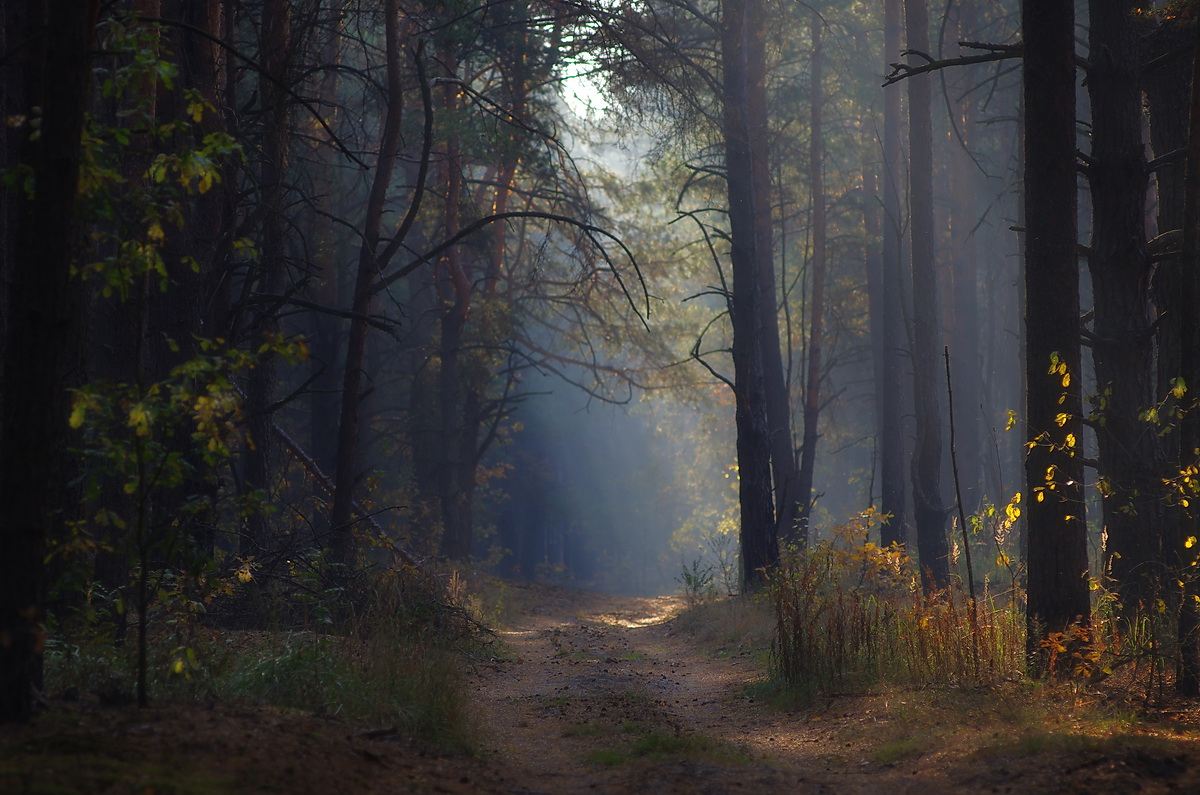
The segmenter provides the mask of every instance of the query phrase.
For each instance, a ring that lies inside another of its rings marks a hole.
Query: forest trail
[[[1026,693],[955,690],[848,695],[832,698],[805,712],[784,712],[755,700],[753,684],[766,678],[763,648],[737,643],[738,632],[758,621],[758,638],[763,636],[764,609],[726,603],[726,645],[688,629],[678,616],[685,606],[681,597],[631,598],[584,592],[527,583],[507,583],[508,616],[499,630],[499,656],[477,666],[469,684],[489,776],[474,779],[475,791],[537,793],[922,793],[1119,793],[1200,792],[1200,749],[1193,707],[1179,712],[1171,729],[1135,728],[1133,722],[1094,734],[1074,722],[1071,709]]]
[[[1159,704],[1144,714],[1119,693],[1012,685],[997,689],[938,688],[837,696],[802,711],[786,712],[759,702],[754,685],[767,676],[764,650],[770,619],[766,607],[729,600],[681,617],[683,599],[618,597],[529,583],[490,581],[485,588],[500,617],[490,655],[468,657],[468,713],[475,722],[474,752],[468,755],[436,750],[392,728],[365,726],[310,712],[239,703],[167,703],[142,710],[127,704],[105,706],[90,696],[60,697],[32,726],[0,726],[0,793],[288,793],[295,795],[426,793],[470,794],[561,793],[828,793],[852,795],[871,793],[1200,793],[1200,710],[1192,701]]]
[[[748,694],[748,687],[765,676],[762,652],[705,645],[674,620],[684,607],[681,597],[635,598],[582,592],[531,584],[509,584],[515,614],[499,634],[505,654],[478,667],[470,684],[487,753],[520,780],[514,791],[554,793],[741,792],[932,793],[962,791],[963,781],[929,758],[876,762],[865,741],[855,743],[853,725],[893,719],[849,698],[817,714],[791,714],[768,708]]]

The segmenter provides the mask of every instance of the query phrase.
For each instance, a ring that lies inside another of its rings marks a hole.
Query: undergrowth
[[[409,572],[389,571],[374,576],[358,585],[353,599],[340,588],[329,610],[343,614],[336,627],[321,624],[321,630],[299,626],[254,630],[229,630],[177,616],[156,623],[163,628],[151,640],[150,690],[156,700],[254,703],[305,710],[355,723],[388,728],[446,749],[469,750],[473,740],[467,710],[461,658],[478,643],[476,627],[461,608],[447,604],[433,580]],[[103,704],[119,705],[133,702],[133,645],[120,642],[112,621],[66,622],[51,639],[46,651],[46,686],[52,697],[94,698]]]
[[[923,593],[915,564],[900,547],[883,548],[866,540],[874,515],[867,512],[802,551],[790,550],[771,574],[765,594],[773,609],[774,633],[771,650],[772,690],[784,702],[809,702],[819,697],[876,692],[885,689],[953,686],[994,687],[1040,679],[1077,688],[1102,684],[1147,702],[1166,698],[1179,654],[1174,616],[1167,600],[1157,599],[1134,610],[1122,607],[1119,595],[1094,580],[1091,622],[1041,636],[1033,646],[1040,653],[1029,658],[1024,599],[1007,555],[997,540],[998,564],[1006,566],[1011,586],[998,593],[991,592],[987,576],[974,603],[960,581],[936,593]]]
[[[997,682],[1021,676],[1024,664],[1024,619],[1011,595],[982,594],[976,603],[978,635],[971,635],[970,601],[960,586],[932,595],[922,594],[913,563],[900,547],[882,548],[866,540],[871,516],[862,516],[803,551],[790,550],[771,577],[767,593],[774,609],[776,627],[771,660],[773,675],[793,699],[804,701],[822,695],[868,691],[884,686],[914,686]]]

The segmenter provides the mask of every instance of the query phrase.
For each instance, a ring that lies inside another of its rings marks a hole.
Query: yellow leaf
[[[129,415],[127,424],[135,429],[136,435],[140,437],[149,436],[151,419],[149,414],[141,404],[135,404],[129,411]]]
[[[1039,503],[1043,502],[1044,500],[1044,492],[1039,491],[1036,498]]]
[[[1194,536],[1189,536],[1185,541],[1185,548],[1191,548],[1196,545],[1198,539]]]
[[[1066,413],[1057,413],[1055,420],[1058,426],[1060,427],[1064,426],[1069,419],[1069,415]]]
[[[1076,438],[1074,434],[1069,433],[1066,437],[1066,445],[1069,449],[1075,447],[1076,443]]]
[[[1062,379],[1062,386],[1065,388],[1069,387],[1071,382],[1071,377],[1069,373],[1064,373]]]

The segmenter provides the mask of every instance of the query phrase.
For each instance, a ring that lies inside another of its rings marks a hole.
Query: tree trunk
[[[76,320],[69,311],[69,274],[72,263],[72,226],[81,162],[81,135],[89,98],[91,47],[99,3],[74,0],[51,0],[43,5],[44,19],[28,4],[29,16],[13,20],[6,7],[5,23],[18,22],[18,28],[5,30],[34,48],[5,82],[10,91],[19,79],[26,81],[23,115],[40,106],[40,136],[36,142],[27,141],[21,161],[30,166],[37,190],[32,200],[18,200],[19,219],[12,261],[3,263],[9,284],[4,384],[21,386],[6,390],[0,419],[0,587],[0,699],[0,722],[26,721],[32,716],[34,689],[41,685],[41,657],[45,634],[43,625],[45,541],[60,522],[62,481],[60,449],[66,445],[65,404],[61,367],[71,350]]]
[[[979,192],[978,171],[971,154],[976,123],[971,97],[955,104],[956,127],[963,141],[951,140],[951,196],[950,219],[952,247],[952,261],[950,269],[952,303],[950,318],[951,336],[947,341],[953,363],[957,447],[958,475],[965,513],[972,514],[979,510],[982,497],[984,434],[982,403],[982,376],[980,334],[981,319],[977,298],[978,273],[974,231],[978,209],[975,197]],[[956,41],[947,49],[949,58],[963,54],[956,42],[969,39],[974,27],[974,2],[963,0],[957,6]],[[970,87],[962,78],[974,78],[975,70],[963,70],[955,90],[959,94]],[[993,500],[1003,499],[1002,495],[993,495]]]
[[[384,123],[377,162],[365,213],[363,239],[359,252],[352,308],[354,315],[350,322],[345,355],[337,442],[334,498],[330,514],[330,560],[345,565],[353,564],[355,549],[352,515],[359,449],[359,423],[369,315],[373,295],[372,286],[378,274],[377,258],[385,199],[397,158],[401,137],[402,88],[401,77],[401,56],[398,0],[386,0],[384,11],[385,17],[386,85],[387,93]]]
[[[765,403],[763,318],[769,313],[774,318],[774,299],[762,294],[763,282],[758,263],[770,253],[761,251],[762,239],[756,232],[760,224],[760,209],[766,201],[762,181],[753,176],[765,168],[766,117],[763,88],[765,65],[762,0],[734,0],[723,8],[722,45],[724,138],[733,278],[732,315],[743,583],[747,589],[760,585],[764,572],[777,562],[777,529],[771,491],[771,442]]]
[[[1182,222],[1183,233],[1181,282],[1181,302],[1186,308],[1200,306],[1200,24],[1194,24],[1190,106],[1184,181],[1185,201]],[[1178,330],[1181,374],[1187,389],[1185,397],[1188,408],[1182,419],[1178,467],[1181,472],[1200,463],[1200,406],[1197,402],[1197,392],[1200,388],[1200,325],[1193,311],[1185,314],[1180,313],[1172,325]],[[1185,576],[1178,630],[1181,653],[1176,686],[1184,695],[1200,695],[1200,585],[1192,568],[1190,576]],[[1194,539],[1200,538],[1200,495],[1193,486],[1174,551],[1180,566],[1190,570],[1198,555]]]
[[[262,214],[262,222],[256,292],[268,296],[281,296],[284,286],[287,224],[284,201],[290,131],[289,118],[290,100],[284,88],[289,79],[292,31],[289,0],[267,0],[263,8],[260,56],[263,66],[258,85],[263,111],[262,156],[258,213]],[[246,396],[251,442],[245,458],[244,490],[249,494],[257,493],[259,500],[268,499],[272,474],[269,454],[272,444],[270,407],[273,396],[276,369],[273,355],[267,353],[260,356],[248,379]],[[246,522],[240,550],[244,556],[261,553],[269,528],[264,504],[251,509]],[[261,314],[251,323],[251,344],[256,346],[273,338],[279,330],[276,304],[272,302],[259,304]]]
[[[1083,467],[1076,453],[1082,434],[1081,371],[1076,217],[1074,0],[1023,0],[1025,127],[1026,284],[1028,453],[1026,460],[1028,561],[1027,641],[1030,657],[1035,660],[1046,632],[1065,631],[1073,622],[1089,620],[1088,570],[1083,492]]]
[[[1189,108],[1179,101],[1179,86],[1190,85],[1193,62],[1172,53],[1192,43],[1194,22],[1186,23],[1178,16],[1161,19],[1146,15],[1139,18],[1138,36],[1142,43],[1142,63],[1163,57],[1158,69],[1142,71],[1142,85],[1147,102],[1150,139],[1154,156],[1161,157],[1186,149],[1188,145]],[[1155,393],[1163,403],[1162,415],[1166,421],[1181,422],[1179,413],[1189,400],[1188,394],[1177,400],[1173,394],[1177,378],[1182,377],[1181,334],[1185,319],[1194,314],[1185,310],[1182,295],[1182,251],[1175,251],[1160,259],[1153,269],[1151,292],[1156,320],[1155,345],[1157,359]],[[1185,181],[1186,161],[1161,163],[1154,173],[1157,203],[1156,225],[1158,236],[1183,230],[1186,199]],[[1180,557],[1183,543],[1191,533],[1182,529],[1188,522],[1188,510],[1177,499],[1165,499],[1161,528],[1163,560],[1160,565],[1166,569],[1184,566],[1190,561]],[[1180,434],[1170,433],[1159,438],[1163,463],[1162,481],[1169,483],[1179,477],[1182,452]],[[1185,623],[1190,605],[1178,603],[1183,594],[1173,588],[1164,588],[1164,594],[1174,595],[1170,607],[1186,611],[1180,620]],[[1181,669],[1180,678],[1190,675]],[[1168,584],[1177,578],[1168,577]]]
[[[800,539],[807,542],[813,502],[813,487],[820,407],[824,326],[824,296],[826,241],[825,216],[825,195],[823,169],[824,148],[822,130],[823,91],[822,86],[822,56],[821,15],[813,10],[811,21],[812,56],[811,67],[809,174],[812,206],[812,254],[810,268],[812,287],[807,372],[804,393],[803,424],[803,440],[797,494],[800,501]]]
[[[310,352],[316,379],[309,397],[310,423],[310,450],[315,461],[323,472],[336,473],[337,425],[332,419],[338,415],[344,326],[342,319],[324,312],[314,312],[311,317]],[[317,208],[321,211],[310,216],[314,232],[313,248],[319,273],[314,278],[314,298],[320,306],[341,307],[343,299],[342,274],[338,267],[339,256],[335,246],[335,225],[334,218],[338,218],[336,153],[333,141],[327,137],[316,142],[312,156]],[[326,122],[334,129],[338,121],[337,96],[341,85],[339,69],[329,68],[323,71],[315,87],[316,94],[321,100]],[[339,17],[323,46],[322,62],[331,66],[338,63],[342,24]],[[343,3],[337,2],[331,10],[335,15],[341,12]],[[325,494],[319,484],[314,486],[315,495]]]
[[[784,369],[778,320],[779,296],[775,279],[773,215],[772,211],[765,55],[765,6],[758,0],[748,0],[745,18],[746,76],[741,86],[747,91],[740,100],[745,106],[749,134],[751,194],[755,240],[754,255],[761,285],[761,343],[771,468],[774,487],[775,537],[790,539],[803,548],[807,541],[808,525],[797,527],[803,507],[809,495],[799,487],[788,375]]]
[[[940,481],[943,458],[937,372],[939,340],[933,206],[931,100],[930,76],[922,75],[908,79],[910,158],[910,203],[913,300],[913,362],[917,433],[913,462],[912,477],[918,558],[925,590],[940,589],[949,585],[948,543],[945,528],[947,512],[942,498]],[[905,0],[907,47],[929,53],[927,0]]]
[[[1088,86],[1092,109],[1092,151],[1088,169],[1093,217],[1090,263],[1095,318],[1092,350],[1097,386],[1092,413],[1096,430],[1104,525],[1106,529],[1105,570],[1111,575],[1127,612],[1148,608],[1158,593],[1162,544],[1161,530],[1166,506],[1162,484],[1164,458],[1156,424],[1147,420],[1145,413],[1156,405],[1153,334],[1149,291],[1150,271],[1145,242],[1146,163],[1142,135],[1142,103],[1137,36],[1131,18],[1136,3],[1115,1],[1090,4],[1090,62]]]
[[[902,253],[904,221],[901,214],[901,197],[905,194],[902,167],[902,94],[898,88],[884,91],[883,182],[883,239],[881,280],[882,296],[880,319],[883,331],[881,379],[876,383],[877,403],[883,409],[878,419],[881,495],[881,511],[885,518],[881,531],[881,545],[906,544],[908,521],[903,409],[905,402],[907,349],[903,305],[903,258]],[[902,38],[902,15],[901,0],[885,0],[885,64],[898,57]]]

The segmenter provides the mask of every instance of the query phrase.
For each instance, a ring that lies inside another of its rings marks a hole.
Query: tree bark
[[[759,263],[771,254],[761,251],[763,239],[757,233],[761,220],[760,208],[769,201],[763,194],[763,181],[753,176],[765,168],[766,114],[763,86],[765,71],[765,35],[761,0],[734,0],[724,7],[722,28],[723,118],[733,277],[731,308],[733,335],[743,585],[755,589],[778,559],[777,532],[771,489],[771,444],[763,361],[765,349],[763,319],[768,312],[774,318],[773,298],[764,295]]]
[[[1184,181],[1185,202],[1182,223],[1183,241],[1180,285],[1182,306],[1193,307],[1200,305],[1200,23],[1194,25],[1189,119]],[[1180,472],[1200,465],[1200,405],[1197,401],[1197,393],[1200,389],[1200,325],[1193,311],[1185,314],[1180,312],[1173,324],[1179,336],[1180,371],[1187,390],[1185,394],[1187,411],[1183,414],[1178,464]],[[1200,583],[1193,572],[1183,578],[1184,584],[1178,631],[1181,652],[1176,686],[1185,695],[1200,696]],[[1194,539],[1200,538],[1200,495],[1193,486],[1174,548],[1181,569],[1191,572],[1198,555]]]
[[[775,537],[793,541],[801,548],[807,543],[808,525],[799,526],[801,512],[808,501],[808,492],[800,489],[793,430],[790,391],[783,362],[778,318],[779,298],[775,275],[773,215],[772,211],[765,56],[766,42],[765,6],[758,0],[751,0],[753,7],[746,11],[747,74],[742,85],[747,92],[741,99],[746,107],[749,134],[751,195],[755,241],[754,255],[761,284],[761,342],[772,477],[774,486]]]
[[[803,420],[803,437],[797,494],[800,501],[799,538],[807,542],[813,504],[813,488],[820,409],[824,328],[824,293],[826,246],[825,196],[823,166],[824,148],[822,129],[823,92],[822,83],[822,17],[813,10],[811,21],[812,58],[811,63],[809,174],[812,206],[812,255],[810,265],[812,284],[807,371],[804,393]]]
[[[69,311],[68,291],[74,236],[71,225],[77,197],[81,158],[81,135],[89,98],[91,46],[99,3],[74,0],[51,0],[39,6],[30,3],[22,26],[5,32],[21,36],[33,48],[6,83],[25,80],[25,105],[20,112],[32,118],[35,106],[41,109],[38,141],[27,141],[22,160],[31,167],[36,190],[32,200],[18,199],[19,220],[12,260],[3,268],[10,279],[4,383],[21,387],[6,389],[0,423],[0,606],[0,711],[0,722],[27,721],[33,713],[35,687],[40,687],[43,626],[45,541],[60,522],[62,480],[60,449],[66,445],[65,404],[61,367],[72,348],[76,320]]]
[[[359,425],[369,314],[374,293],[372,288],[378,274],[377,258],[385,199],[397,158],[401,137],[402,92],[401,71],[401,49],[398,0],[387,0],[384,7],[387,92],[384,124],[375,172],[373,176],[363,224],[364,233],[359,252],[352,307],[353,317],[350,322],[345,353],[336,455],[335,490],[330,515],[330,560],[343,565],[353,564],[356,552],[352,518],[359,449]]]
[[[924,587],[927,591],[946,587],[949,583],[949,550],[945,527],[947,512],[941,493],[941,472],[943,461],[941,417],[938,398],[939,313],[937,303],[932,174],[931,79],[927,74],[909,78],[910,202],[913,302],[913,368],[917,431],[912,468],[912,478],[918,557]],[[927,0],[905,0],[906,24],[908,48],[929,52]]]
[[[1093,286],[1094,324],[1092,351],[1097,384],[1092,413],[1097,440],[1103,519],[1107,534],[1105,569],[1114,581],[1126,612],[1147,609],[1159,591],[1162,532],[1166,506],[1162,483],[1164,457],[1156,423],[1147,421],[1146,412],[1156,405],[1152,317],[1150,309],[1150,267],[1145,244],[1145,203],[1148,183],[1142,133],[1142,102],[1137,34],[1131,20],[1136,3],[1115,0],[1090,4],[1090,63],[1088,86],[1093,115],[1091,159],[1087,171],[1091,188],[1092,236],[1089,263]]]
[[[1142,87],[1146,98],[1150,142],[1156,158],[1187,149],[1189,139],[1189,108],[1179,101],[1179,86],[1191,84],[1193,60],[1171,54],[1194,41],[1194,21],[1174,16],[1162,19],[1146,14],[1138,19],[1143,64],[1162,57],[1159,68],[1142,70]],[[1183,303],[1182,262],[1185,255],[1181,249],[1163,256],[1152,269],[1151,290],[1155,323],[1156,378],[1155,393],[1163,403],[1163,420],[1185,423],[1180,413],[1190,399],[1189,392],[1177,400],[1173,393],[1177,378],[1182,377],[1181,338],[1187,319],[1194,314]],[[1154,171],[1157,211],[1155,220],[1158,236],[1184,229],[1186,160],[1161,163]],[[1188,509],[1177,499],[1164,498],[1162,535],[1163,568],[1184,570],[1190,561],[1183,543],[1191,533],[1183,528],[1188,522]],[[1181,434],[1171,433],[1159,437],[1163,464],[1162,481],[1169,484],[1179,477],[1182,461]],[[1177,601],[1187,593],[1169,587],[1162,590],[1171,597],[1170,608],[1183,610],[1180,623],[1186,623],[1193,605]],[[1181,668],[1179,682],[1191,675]],[[1176,578],[1167,577],[1167,585]]]
[[[1090,612],[1082,463],[1076,453],[1082,434],[1081,368],[1076,218],[1074,0],[1023,0],[1025,127],[1026,285],[1028,453],[1026,460],[1028,563],[1027,641],[1031,660],[1040,653],[1039,641],[1049,632],[1065,631],[1075,621],[1088,621]]]
[[[901,198],[904,194],[902,151],[902,95],[898,88],[884,91],[883,182],[883,239],[881,280],[882,296],[880,320],[883,331],[881,378],[876,382],[877,403],[882,409],[878,422],[881,492],[881,511],[886,520],[881,528],[881,545],[906,544],[908,519],[903,410],[906,400],[906,367],[907,351],[903,304],[903,258],[902,253],[904,221],[901,214]],[[899,55],[902,38],[902,0],[885,0],[885,65]]]
[[[950,228],[952,244],[952,261],[949,269],[952,300],[949,326],[952,332],[947,341],[953,364],[957,446],[958,478],[966,515],[979,511],[982,496],[984,433],[982,409],[982,375],[980,335],[981,320],[977,297],[978,270],[974,232],[978,208],[975,197],[979,192],[978,171],[971,154],[976,123],[972,100],[969,96],[954,105],[956,128],[962,141],[951,140],[951,187]],[[951,30],[956,40],[948,50],[949,58],[963,54],[957,42],[971,39],[974,27],[974,2],[962,0],[957,5],[957,18]],[[975,69],[960,69],[958,84],[951,89],[960,93],[970,87],[966,82],[975,76]],[[1004,500],[1003,495],[993,495],[992,500]]]
[[[256,289],[261,294],[276,296],[282,294],[286,264],[285,185],[290,134],[289,116],[290,100],[283,87],[289,82],[292,31],[289,0],[267,0],[263,8],[260,55],[263,67],[258,85],[263,110],[262,152],[258,212],[262,215],[259,260]],[[272,475],[269,453],[274,441],[269,429],[272,419],[268,412],[273,397],[276,369],[274,357],[268,352],[260,356],[248,380],[246,391],[251,443],[245,457],[244,489],[248,493],[258,493],[259,499],[268,500]],[[246,522],[240,550],[243,555],[259,554],[266,542],[269,526],[264,504],[251,510]],[[251,324],[252,345],[268,342],[280,332],[275,304],[262,304],[261,314]]]

